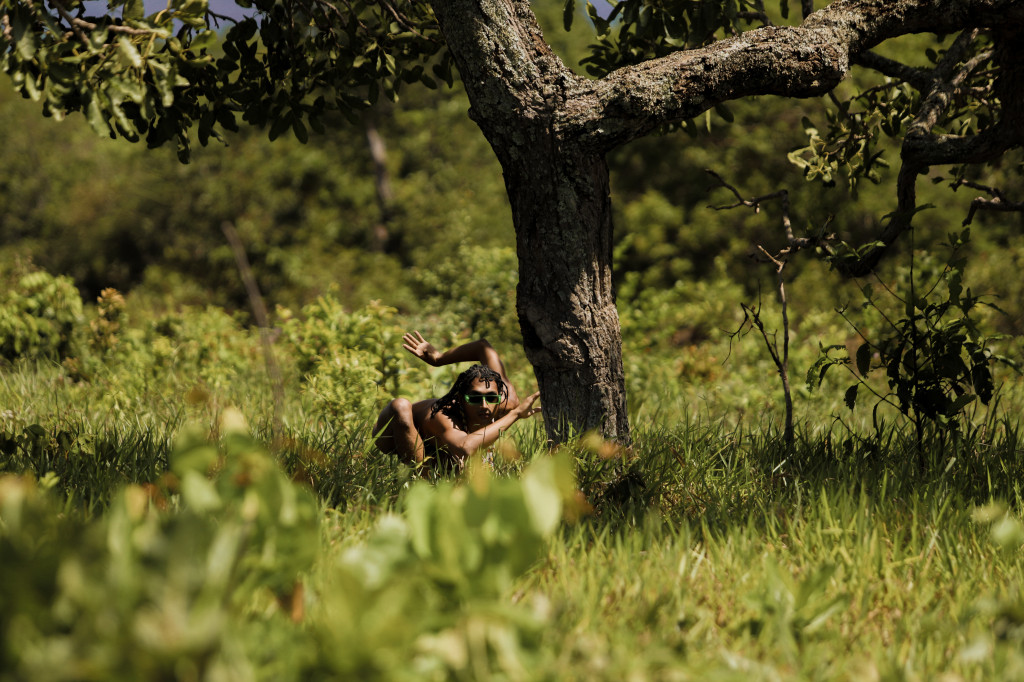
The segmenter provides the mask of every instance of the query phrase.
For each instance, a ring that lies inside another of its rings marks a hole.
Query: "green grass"
[[[821,490],[711,523],[701,520],[668,522],[653,514],[632,532],[611,532],[589,524],[567,530],[542,567],[523,580],[519,599],[546,599],[555,613],[551,649],[559,653],[551,665],[570,679],[680,678],[685,679],[935,679],[941,674],[953,674],[952,679],[1008,679],[1020,674],[1019,639],[1013,656],[998,650],[1000,621],[995,604],[1019,603],[1023,564],[1018,550],[1005,550],[990,538],[989,525],[972,521],[972,506],[951,492],[933,491],[900,498],[883,489],[872,494],[838,486],[830,492]]]
[[[234,370],[210,368],[202,346],[193,347],[194,357],[145,372],[145,343],[96,368],[93,378],[74,382],[54,363],[17,363],[0,371],[0,549],[15,558],[0,565],[0,641],[0,680],[51,679],[208,679],[841,680],[1024,679],[1024,528],[1021,524],[1024,445],[1019,421],[1020,385],[1006,382],[999,404],[978,412],[959,430],[931,429],[923,439],[894,413],[846,410],[833,386],[797,398],[799,420],[793,445],[781,440],[779,390],[764,359],[751,353],[716,383],[667,385],[658,367],[632,381],[645,398],[634,415],[634,443],[623,449],[587,433],[557,450],[570,462],[579,496],[564,498],[566,520],[526,565],[507,559],[509,548],[536,536],[515,495],[551,509],[552,497],[517,482],[532,463],[549,461],[541,422],[519,423],[500,450],[493,479],[470,476],[455,488],[436,480],[429,501],[409,508],[414,473],[367,445],[373,406],[345,419],[326,417],[283,353],[285,403],[277,413],[252,338],[232,337]],[[156,622],[167,628],[213,628],[209,647],[142,637]],[[220,422],[227,406],[236,406],[248,420],[249,440],[236,441]],[[439,529],[427,554],[411,538],[425,508]],[[291,499],[314,501],[315,518],[296,528],[288,511]],[[451,547],[444,538],[460,518],[469,530]],[[188,478],[181,467],[192,456],[204,476]],[[302,561],[281,550],[301,535]],[[495,520],[473,526],[486,508]]]

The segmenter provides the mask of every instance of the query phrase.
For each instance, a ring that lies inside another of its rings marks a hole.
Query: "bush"
[[[202,680],[465,679],[481,674],[520,677],[541,645],[547,611],[507,603],[511,584],[542,557],[575,487],[568,458],[547,458],[534,462],[519,479],[494,479],[481,469],[463,486],[414,484],[408,492],[404,513],[384,515],[356,541],[324,543],[328,530],[313,493],[289,479],[272,456],[251,438],[239,412],[222,414],[219,442],[186,435],[171,458],[172,473],[158,486],[124,488],[104,515],[89,522],[62,512],[47,487],[52,476],[39,483],[28,477],[0,476],[0,676],[0,680],[98,679],[103,680],[188,679]]]
[[[0,357],[10,360],[21,358],[34,359],[61,360],[75,352],[79,327],[83,320],[82,300],[71,279],[63,276],[53,276],[42,270],[0,273],[5,292],[0,295]]]

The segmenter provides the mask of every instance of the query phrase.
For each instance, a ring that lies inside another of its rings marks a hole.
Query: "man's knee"
[[[413,416],[412,404],[407,398],[396,398],[391,401],[389,406],[394,413],[395,417],[400,421],[408,424],[412,424]]]

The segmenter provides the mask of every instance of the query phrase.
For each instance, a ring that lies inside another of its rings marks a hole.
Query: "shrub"
[[[83,318],[82,300],[70,277],[51,275],[44,271],[36,271],[0,273],[0,278],[5,290],[0,296],[0,357],[10,360],[21,358],[59,360],[72,355],[78,342],[77,337]]]

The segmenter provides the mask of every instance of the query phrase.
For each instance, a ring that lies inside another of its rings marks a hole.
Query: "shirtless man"
[[[462,362],[478,362],[459,375],[449,392],[440,398],[423,400],[413,403],[404,398],[396,398],[385,406],[374,427],[377,447],[386,454],[396,454],[407,464],[430,467],[436,462],[444,468],[460,469],[474,452],[492,445],[503,431],[520,419],[529,417],[539,412],[541,408],[532,406],[539,397],[539,392],[520,400],[514,387],[507,377],[499,355],[485,339],[464,344],[443,353],[438,351],[417,332],[403,335],[403,348],[430,365],[435,367]]]

